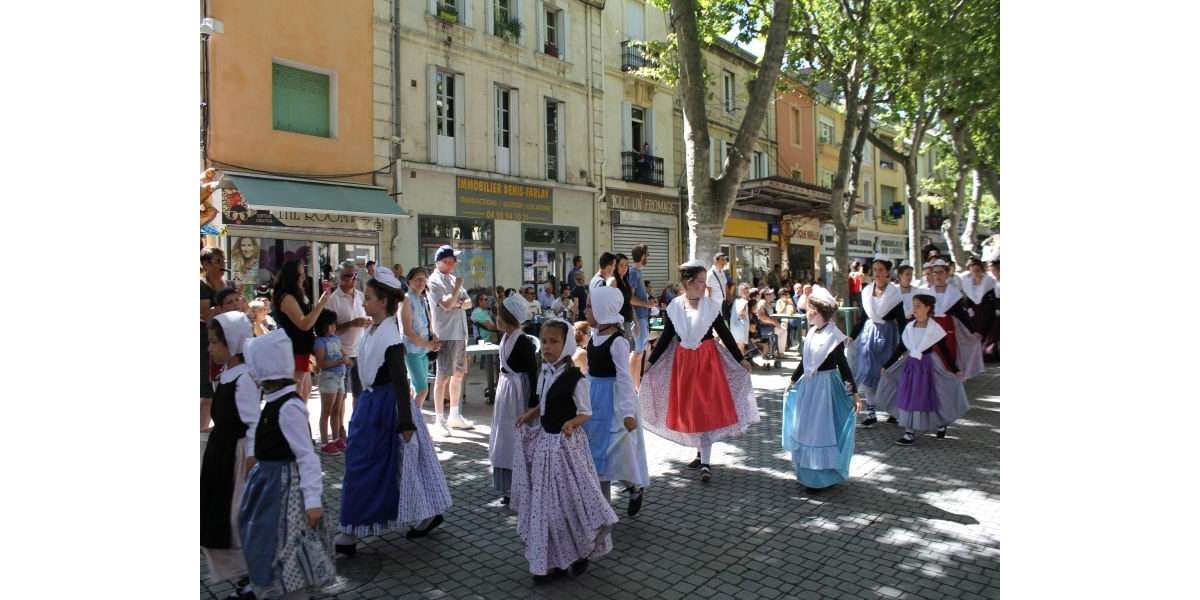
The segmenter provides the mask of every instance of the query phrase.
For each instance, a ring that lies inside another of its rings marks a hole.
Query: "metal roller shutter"
[[[673,270],[669,264],[670,258],[669,250],[670,230],[665,228],[661,228],[625,225],[614,225],[612,229],[612,246],[614,254],[621,253],[631,257],[631,251],[634,246],[640,244],[646,244],[650,255],[649,263],[643,272],[643,279],[651,282],[656,294],[660,292],[666,282],[671,281],[677,278],[670,276]]]

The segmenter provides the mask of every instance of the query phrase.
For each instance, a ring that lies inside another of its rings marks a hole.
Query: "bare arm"
[[[311,330],[325,305],[328,300],[328,294],[324,293],[318,301],[318,302],[311,311],[307,315],[303,314],[297,301],[294,297],[289,294],[284,297],[281,303],[281,310],[300,330],[305,331]]]
[[[404,332],[414,331],[414,327],[412,321],[412,302],[403,302],[401,309],[401,319]],[[405,335],[405,343],[424,348],[431,348],[431,343],[427,340],[418,339],[418,338]]]

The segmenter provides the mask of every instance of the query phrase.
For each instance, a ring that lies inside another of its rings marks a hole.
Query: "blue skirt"
[[[400,499],[400,437],[397,432],[397,398],[393,385],[387,384],[372,389],[357,397],[349,427],[345,457],[345,468],[338,531],[360,537],[380,534],[401,528],[398,518]]]
[[[816,372],[812,378],[805,376],[800,379],[786,397],[783,412],[782,443],[784,449],[791,452],[797,479],[807,487],[822,489],[848,479],[849,467],[854,450],[855,417],[852,398],[846,392],[838,371],[834,370]]]
[[[614,413],[613,405],[615,386],[615,377],[596,377],[589,375],[590,398],[592,414],[589,420],[581,426],[587,435],[590,450],[597,473],[605,473],[607,468],[607,457]]]
[[[896,325],[892,322],[876,323],[868,319],[861,333],[854,343],[856,362],[854,366],[855,376],[855,381],[858,386],[873,389],[877,387],[884,363],[892,356],[898,343],[899,335]]]

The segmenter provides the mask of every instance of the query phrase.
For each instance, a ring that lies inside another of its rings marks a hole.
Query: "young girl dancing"
[[[501,496],[501,505],[509,506],[513,467],[518,446],[516,422],[527,411],[538,406],[534,387],[537,381],[538,371],[535,340],[530,336],[522,333],[521,326],[530,317],[528,304],[515,294],[505,299],[499,306],[497,325],[503,335],[500,341],[499,355],[500,373],[496,391],[489,445],[489,460],[492,466],[494,488]]]
[[[331,584],[335,574],[328,530],[323,519],[321,464],[313,448],[307,408],[297,391],[293,377],[295,365],[292,341],[284,330],[278,329],[248,342],[243,352],[252,376],[260,383],[264,402],[254,436],[254,456],[246,460],[253,465],[243,495],[239,520],[241,543],[254,595],[259,598],[307,598],[306,590]]]
[[[211,359],[225,366],[218,379],[214,395],[211,414],[214,426],[210,433],[203,457],[200,482],[201,532],[201,545],[207,560],[211,583],[236,579],[236,595],[241,596],[250,591],[246,568],[237,529],[239,512],[246,476],[246,457],[254,455],[254,429],[258,423],[260,391],[243,359],[243,346],[252,336],[252,325],[242,312],[227,312],[210,319],[208,327],[208,349]]]
[[[901,289],[889,281],[891,262],[884,257],[876,257],[871,265],[873,282],[863,288],[857,323],[849,338],[856,357],[855,382],[867,394],[867,416],[862,423],[863,428],[872,428],[877,422],[875,405],[872,400],[874,388],[878,385],[882,364],[892,356],[906,322]]]
[[[538,406],[529,410],[518,421],[518,456],[514,465],[512,495],[518,514],[518,532],[526,545],[525,555],[535,582],[541,584],[564,574],[568,567],[575,576],[586,571],[590,560],[607,554],[612,549],[611,529],[619,519],[602,494],[589,448],[587,436],[581,428],[591,414],[588,382],[571,361],[575,343],[573,327],[566,321],[552,319],[541,324],[541,351],[543,362],[537,384]],[[540,426],[534,424],[540,415]]]
[[[792,387],[786,397],[783,410],[782,447],[791,453],[797,479],[813,494],[847,479],[854,448],[855,412],[860,406],[854,379],[844,352],[846,337],[833,321],[837,313],[837,302],[825,288],[816,285],[807,303],[807,314],[810,327],[804,342],[801,360],[792,376]],[[864,290],[863,302],[868,304],[872,300]]]
[[[430,436],[416,404],[410,400],[404,348],[396,318],[397,309],[404,296],[400,282],[387,267],[377,267],[375,275],[366,285],[364,308],[374,323],[361,339],[357,366],[365,390],[356,403],[351,420],[345,458],[341,511],[335,548],[337,552],[349,556],[356,555],[357,538],[408,527],[407,538],[423,537],[443,522],[442,513],[451,506],[450,494]]]

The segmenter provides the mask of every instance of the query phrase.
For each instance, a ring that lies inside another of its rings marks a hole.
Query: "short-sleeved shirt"
[[[582,318],[583,312],[587,305],[588,292],[588,287],[583,285],[577,285],[571,292],[571,296],[577,300],[576,306],[577,318]]]
[[[472,321],[477,324],[482,324],[492,320],[491,314],[487,310],[477,307],[473,309],[471,317]],[[477,331],[481,340],[492,343],[496,343],[495,333],[482,327],[477,326]]]
[[[337,324],[346,323],[356,319],[366,317],[364,306],[364,293],[354,288],[350,293],[344,293],[339,286],[331,294],[326,308],[334,311],[337,316]],[[348,327],[342,333],[338,334],[343,348],[348,352],[348,356],[357,357],[357,348],[359,340],[365,331],[365,327]]]
[[[429,276],[427,297],[430,306],[434,332],[440,340],[465,340],[467,328],[466,311],[460,308],[446,309],[441,305],[442,298],[451,293],[457,280],[456,276],[452,274],[446,274],[436,270]],[[465,301],[470,298],[466,290],[460,289],[459,294],[459,299]]]
[[[631,265],[626,275],[626,281],[632,289],[633,296],[648,302],[649,299],[640,270],[634,266]],[[646,307],[633,306],[634,317],[639,320],[648,319],[650,314],[650,309]]]
[[[324,355],[324,360],[339,360],[345,357],[341,340],[336,336],[317,337],[314,343],[314,351],[317,349],[323,349]],[[344,375],[347,367],[344,363],[333,367],[328,367],[321,369],[322,373],[331,376],[337,375],[340,376]]]

